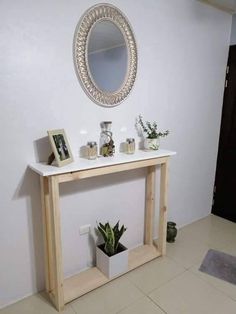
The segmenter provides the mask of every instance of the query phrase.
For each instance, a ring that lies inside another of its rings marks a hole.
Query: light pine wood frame
[[[159,256],[165,255],[166,251],[166,235],[167,213],[168,172],[168,164],[169,156],[145,160],[129,162],[123,164],[100,167],[100,168],[76,171],[74,172],[40,177],[41,183],[42,207],[43,213],[45,260],[46,289],[52,302],[58,311],[63,310],[65,304],[82,295],[110,281],[110,280],[95,267],[80,273],[64,280],[63,275],[62,253],[61,242],[61,227],[59,201],[59,184],[63,182],[68,182],[85,178],[108,174],[123,171],[127,171],[132,169],[147,168],[146,177],[146,194],[145,215],[144,238],[144,245],[129,251],[129,262],[128,271],[129,271]],[[159,219],[158,246],[153,243],[154,212],[155,208],[155,189],[156,167],[159,164],[161,168],[160,191],[160,206]]]
[[[56,130],[49,130],[47,131],[49,138],[50,143],[56,160],[58,166],[61,167],[73,162],[73,158],[72,154],[67,137],[66,138],[65,130],[63,129],[58,129]],[[68,151],[69,157],[63,160],[60,160],[60,156],[57,149],[55,142],[53,138],[54,135],[62,135],[63,137]]]

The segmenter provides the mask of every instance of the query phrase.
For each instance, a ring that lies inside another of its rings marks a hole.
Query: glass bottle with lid
[[[105,121],[101,123],[101,130],[102,128],[100,139],[100,151],[101,155],[105,157],[112,156],[114,155],[115,149],[114,141],[113,141],[111,129],[112,122],[110,121]]]

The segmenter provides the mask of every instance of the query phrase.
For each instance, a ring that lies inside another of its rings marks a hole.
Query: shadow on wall
[[[44,289],[44,263],[43,240],[42,217],[41,208],[40,189],[40,185],[39,176],[35,173],[29,168],[27,168],[13,196],[12,200],[17,200],[25,197],[27,203],[26,203],[28,222],[28,227],[30,246],[31,260],[32,270],[32,286],[35,292]]]
[[[34,141],[34,145],[35,159],[36,162],[43,162],[47,161],[49,156],[52,152],[51,146],[49,141],[49,137],[47,135],[46,137],[40,138]]]

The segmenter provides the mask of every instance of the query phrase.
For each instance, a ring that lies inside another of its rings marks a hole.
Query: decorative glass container
[[[171,243],[175,242],[175,240],[177,233],[176,223],[174,222],[169,221],[168,223],[167,221],[167,242]]]
[[[92,142],[88,142],[87,145],[87,153],[88,159],[92,160],[97,158],[97,143],[94,141],[90,141]]]
[[[134,154],[135,150],[135,139],[133,138],[127,138],[126,141],[126,153],[129,154]]]
[[[160,145],[160,139],[159,137],[157,138],[145,138],[144,141],[144,149],[147,150],[158,150]]]
[[[115,147],[114,142],[112,136],[111,128],[112,122],[110,121],[105,121],[101,123],[101,128],[102,128],[100,140],[100,154],[105,157],[113,156],[115,151]]]

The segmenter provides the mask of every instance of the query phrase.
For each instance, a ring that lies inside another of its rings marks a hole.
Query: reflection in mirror
[[[116,25],[110,21],[105,20],[95,23],[92,29],[89,37],[88,46],[88,54],[87,58],[90,72],[94,82],[100,90],[108,93],[112,93],[120,89],[125,80],[127,71],[128,62],[127,49],[125,40],[122,33]]]

